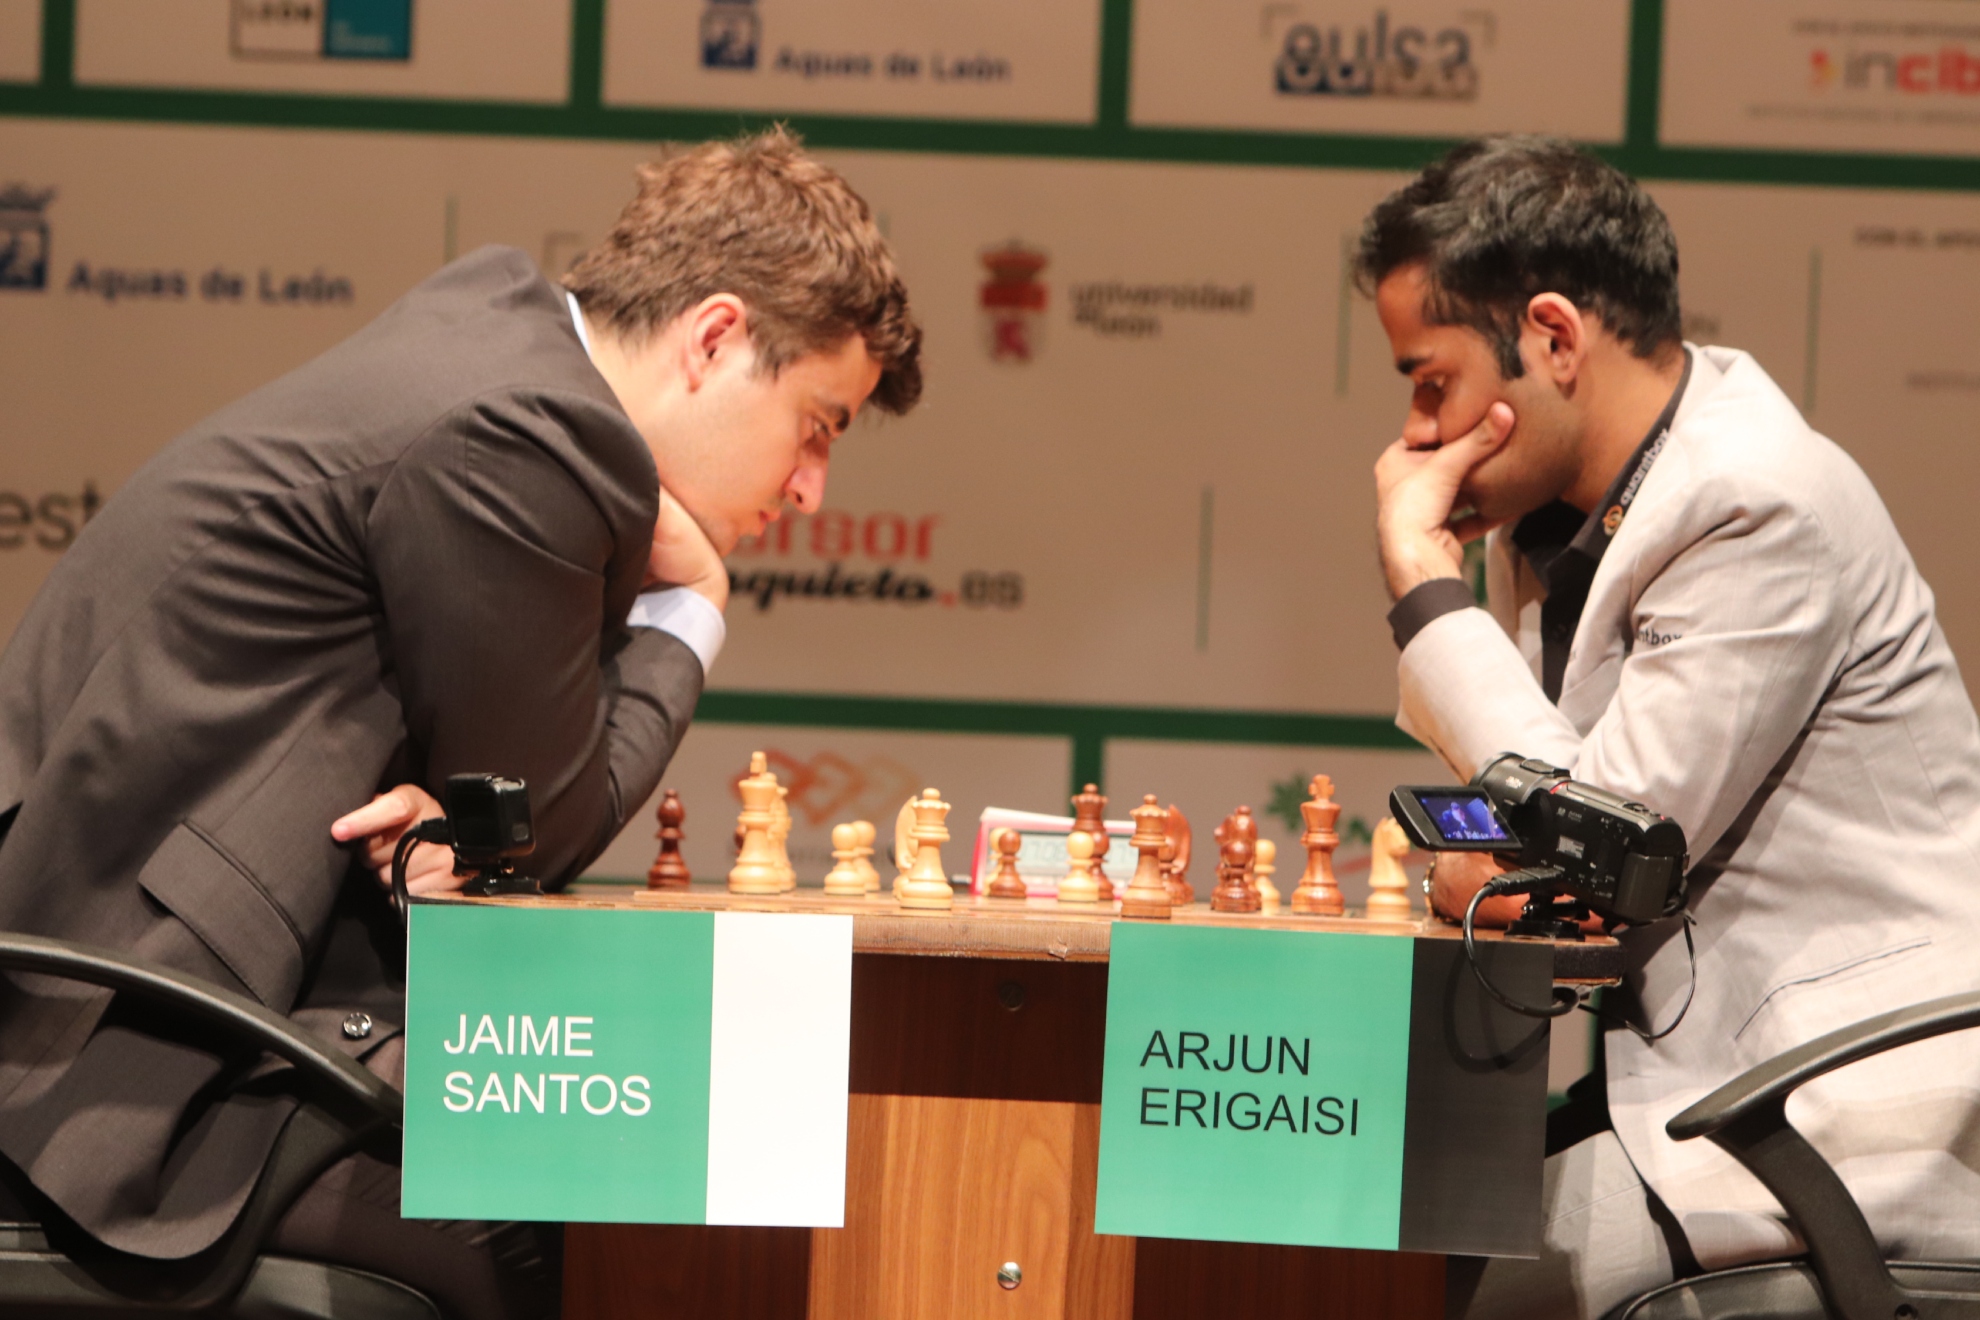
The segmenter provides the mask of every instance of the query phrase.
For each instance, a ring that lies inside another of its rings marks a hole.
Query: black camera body
[[[514,859],[529,855],[535,847],[527,786],[520,780],[489,774],[457,774],[446,781],[444,806],[451,831],[457,874],[472,874],[491,867],[513,866]]]
[[[535,881],[516,875],[515,861],[530,854],[535,847],[528,792],[524,781],[491,774],[459,774],[448,777],[445,787],[445,818],[455,859],[454,874],[471,878],[463,892],[476,896],[540,892]]]
[[[1604,918],[1638,925],[1676,914],[1684,907],[1687,846],[1681,826],[1642,804],[1572,779],[1566,770],[1506,752],[1481,769],[1468,788],[1402,786],[1391,792],[1391,811],[1416,846],[1432,851],[1488,851],[1544,884],[1538,886],[1571,899]]]

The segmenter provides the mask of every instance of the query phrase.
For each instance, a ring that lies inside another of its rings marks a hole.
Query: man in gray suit
[[[486,248],[443,269],[342,345],[192,428],[131,479],[60,561],[0,660],[0,927],[112,947],[210,979],[293,1016],[389,1076],[400,1066],[404,945],[380,884],[392,848],[450,773],[491,770],[528,781],[538,844],[525,869],[553,888],[580,872],[649,796],[684,733],[723,635],[727,552],[790,506],[817,509],[832,445],[864,404],[904,413],[919,396],[919,335],[894,263],[862,200],[782,133],[684,151],[642,171],[638,197],[558,289],[518,251]],[[291,1109],[243,1060],[168,1034],[106,993],[17,976],[0,982],[0,1174],[112,1247],[155,1258],[185,1258],[215,1243],[235,1219]],[[529,1227],[400,1223],[396,1171],[361,1157],[334,1167],[289,1215],[282,1245],[410,1278],[469,1316],[554,1312],[558,1235]],[[445,849],[422,844],[410,867],[416,892],[456,886]]]
[[[1464,144],[1378,206],[1365,224],[1356,262],[1413,392],[1403,432],[1376,465],[1379,540],[1400,656],[1401,723],[1465,778],[1503,750],[1535,756],[1676,818],[1688,835],[1695,966],[1678,920],[1627,931],[1629,1012],[1604,1023],[1604,1065],[1551,1126],[1542,1260],[1453,1263],[1453,1315],[1592,1316],[1681,1272],[1797,1253],[1802,1248],[1766,1190],[1713,1145],[1670,1141],[1665,1121],[1742,1070],[1825,1032],[1882,1011],[1980,985],[1980,726],[1919,574],[1869,481],[1841,449],[1813,431],[1750,355],[1680,340],[1676,244],[1661,210],[1628,178],[1564,142],[1516,137]],[[1788,1116],[1841,1173],[1888,1253],[1915,1258],[1980,1257],[1980,1042],[1967,1032],[1880,1056],[1800,1089]],[[1431,898],[1441,914],[1458,914],[1486,877],[1478,864],[1439,858]],[[1484,535],[1488,607],[1479,609],[1461,575],[1464,543]]]

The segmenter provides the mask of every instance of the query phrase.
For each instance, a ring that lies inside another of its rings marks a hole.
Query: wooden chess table
[[[567,895],[523,902],[592,907],[839,913],[855,917],[845,1227],[836,1229],[574,1224],[567,1231],[564,1314],[572,1320],[691,1317],[695,1320],[1164,1320],[1215,1316],[1222,1320],[1441,1318],[1444,1265],[1442,1256],[1103,1236],[1093,1231],[1111,904],[1083,913],[1046,900],[958,899],[950,912],[904,912],[885,894],[862,900],[829,898],[814,889],[773,897],[735,897],[718,885],[665,890],[582,887]],[[1456,929],[1435,921],[1214,914],[1201,904],[1175,912],[1174,923],[1457,939]],[[1619,982],[1624,960],[1613,939],[1555,945],[1556,982],[1590,986]],[[1005,1261],[1022,1266],[1020,1285],[1007,1290],[997,1277]]]

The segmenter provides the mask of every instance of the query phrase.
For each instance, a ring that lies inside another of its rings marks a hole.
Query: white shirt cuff
[[[675,636],[690,648],[700,661],[706,677],[726,640],[726,624],[722,611],[700,593],[686,586],[643,592],[636,599],[627,619],[627,626],[653,628]]]

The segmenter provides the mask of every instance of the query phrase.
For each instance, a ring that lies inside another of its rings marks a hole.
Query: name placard
[[[843,1218],[852,926],[850,917],[781,914],[660,912],[450,903],[414,905],[409,933],[403,1214],[415,1218],[840,1226]]]
[[[1119,923],[1112,936],[1096,1231],[1108,1234],[1496,1255],[1533,1255],[1538,1245],[1548,1027],[1495,1006],[1478,991],[1455,940],[1385,935]],[[1482,950],[1497,984],[1542,1003],[1551,977],[1550,947],[1498,943]]]

